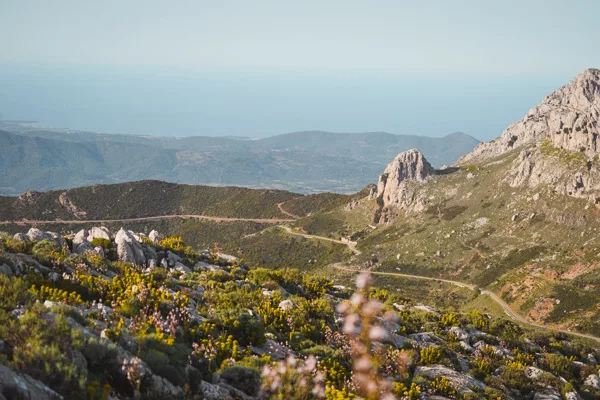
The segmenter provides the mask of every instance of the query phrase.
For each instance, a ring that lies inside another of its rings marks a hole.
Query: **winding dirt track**
[[[280,212],[284,214],[289,216],[294,219],[300,219],[301,217],[287,211],[283,208],[283,204],[286,202],[280,202],[282,203],[278,203],[277,206]]]
[[[520,315],[513,311],[508,304],[493,292],[486,290],[481,290],[481,294],[488,295],[494,301],[502,307],[506,314],[515,320],[523,324],[542,329],[559,332],[600,342],[600,338],[592,335],[561,329],[550,326],[538,324],[528,321]],[[451,284],[456,286],[473,290],[478,290],[479,288],[475,285],[462,282],[438,278],[407,274],[386,272],[370,271],[371,274],[378,275],[383,275],[394,276],[412,279],[417,279],[441,282]],[[361,270],[344,267],[334,263],[334,267],[340,270],[356,273],[361,271]]]
[[[50,224],[79,224],[96,223],[100,224],[105,223],[131,222],[146,221],[165,219],[193,219],[208,220],[216,222],[233,222],[237,221],[248,222],[252,222],[272,224],[280,224],[294,221],[294,219],[279,219],[275,218],[267,219],[238,218],[220,217],[201,215],[195,215],[169,215],[145,217],[118,219],[90,220],[29,220],[25,219],[16,221],[0,221],[0,225],[14,224],[17,225]]]
[[[286,226],[279,226],[283,229],[289,234],[294,235],[300,236],[311,239],[323,240],[345,245],[356,255],[360,255],[361,251],[356,248],[357,242],[347,241],[343,241],[315,235],[306,234],[298,232],[294,232],[290,227]]]

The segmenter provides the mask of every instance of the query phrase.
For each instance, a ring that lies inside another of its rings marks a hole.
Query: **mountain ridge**
[[[415,147],[424,148],[430,161],[437,166],[454,162],[459,156],[472,149],[478,141],[468,136],[451,136],[443,138],[430,138],[407,135],[326,133],[319,131],[291,133],[258,140],[206,137],[173,138],[132,136],[58,130],[41,130],[36,126],[0,121],[3,136],[12,135],[11,146],[0,147],[0,165],[5,173],[0,178],[0,194],[15,195],[30,189],[42,191],[85,186],[101,183],[114,183],[146,179],[152,179],[191,184],[281,189],[304,193],[331,191],[342,193],[354,193],[373,181],[383,166],[400,151]]]

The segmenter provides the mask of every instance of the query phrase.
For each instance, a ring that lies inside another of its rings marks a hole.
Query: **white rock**
[[[284,300],[279,303],[278,307],[283,310],[286,311],[290,310],[292,309],[294,305],[292,301],[288,299],[289,300]]]
[[[149,234],[148,236],[151,241],[156,244],[162,239],[162,237],[156,230],[152,230]]]
[[[90,230],[87,237],[87,240],[91,242],[93,239],[98,238],[105,239],[110,241],[111,239],[110,231],[105,227],[94,227],[90,229]]]
[[[187,274],[192,272],[190,268],[178,261],[174,263],[174,269],[184,274]]]
[[[598,389],[600,389],[600,377],[597,375],[593,374],[591,375],[590,375],[585,379],[584,384],[595,388]]]
[[[115,243],[117,246],[117,254],[120,261],[132,263],[139,265],[145,265],[146,260],[142,246],[132,233],[121,228],[115,237]]]

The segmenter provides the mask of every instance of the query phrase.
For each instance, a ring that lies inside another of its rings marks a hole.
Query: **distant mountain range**
[[[455,162],[460,156],[473,150],[480,141],[464,133],[455,133],[439,138],[408,135],[396,135],[383,132],[363,133],[334,133],[318,131],[295,132],[262,139],[230,137],[193,137],[177,138],[98,133],[63,129],[40,128],[37,124],[15,121],[0,121],[0,194],[15,195],[27,190],[47,190],[76,187],[101,183],[115,183],[146,179],[155,179],[181,183],[213,185],[231,185],[289,190],[304,193],[331,191],[346,193],[354,192],[375,181],[385,165],[399,153],[411,148],[419,148],[432,164],[437,167]]]

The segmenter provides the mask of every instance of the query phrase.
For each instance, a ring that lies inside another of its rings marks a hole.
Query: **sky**
[[[75,0],[1,0],[0,5],[0,113],[3,118],[37,120],[51,126],[125,133],[184,136],[194,135],[266,136],[300,130],[326,130],[342,132],[376,131],[440,136],[460,130],[484,140],[495,138],[510,122],[522,118],[531,106],[587,68],[600,66],[600,28],[596,17],[600,14],[599,1],[436,1],[272,0],[235,1]]]

